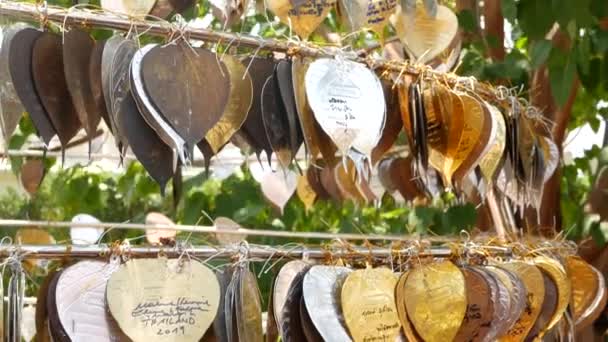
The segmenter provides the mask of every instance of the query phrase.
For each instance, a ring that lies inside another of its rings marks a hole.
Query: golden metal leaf
[[[600,316],[604,311],[606,304],[608,300],[608,293],[606,287],[606,281],[603,274],[599,270],[593,266],[590,266],[596,276],[598,283],[598,288],[594,299],[584,311],[579,319],[575,320],[575,327],[578,332],[593,324]]]
[[[344,14],[345,23],[350,31],[359,31],[363,29],[369,29],[377,33],[382,40],[384,29],[388,22],[390,17],[396,10],[398,2],[394,0],[343,0],[339,2],[340,13]]]
[[[507,335],[503,336],[499,341],[508,342],[523,341],[534,324],[541,310],[545,294],[543,276],[540,270],[535,266],[522,262],[510,262],[500,266],[516,274],[523,282],[527,292],[527,308],[512,328],[508,331]]]
[[[247,268],[240,270],[241,274],[237,298],[238,302],[237,315],[239,341],[248,342],[254,342],[263,341],[264,336],[262,318],[262,305],[260,295],[260,291],[257,284],[257,277]]]
[[[580,319],[583,313],[592,302],[598,291],[599,284],[596,273],[591,266],[581,258],[577,256],[569,256],[566,260],[566,265],[567,271],[572,287],[570,302],[573,318],[575,322]]]
[[[342,310],[350,334],[355,342],[369,341],[370,339],[388,341],[395,341],[401,330],[401,325],[395,304],[395,287],[397,283],[397,278],[392,271],[386,268],[369,268],[352,272],[348,277],[343,285],[341,294]]]
[[[131,259],[112,274],[108,282],[106,296],[109,309],[122,331],[135,342],[158,341],[198,341],[213,322],[218,310],[220,293],[219,284],[215,273],[198,261],[157,259]],[[182,310],[189,313],[189,324],[180,325],[174,323]],[[150,324],[150,311],[155,312],[154,316],[174,319],[158,319],[157,324]]]
[[[357,180],[357,172],[354,163],[349,159],[344,166],[344,164],[339,164],[334,167],[334,175],[338,189],[340,192],[342,198],[346,200],[351,200],[357,204],[361,204],[365,202],[365,198],[359,189],[356,184]]]
[[[299,198],[304,204],[307,211],[312,208],[317,198],[317,194],[316,193],[311,186],[306,175],[300,175],[298,178],[297,189],[296,187],[296,192]]]
[[[101,6],[104,10],[109,11],[125,14],[133,16],[142,16],[146,15],[151,12],[155,5],[157,1],[155,0],[101,0]]]
[[[562,317],[567,308],[570,301],[571,293],[571,285],[563,266],[557,260],[547,257],[542,256],[534,259],[534,264],[549,274],[549,275],[555,283],[557,287],[558,296],[557,307],[548,325],[543,329],[539,335],[540,339],[547,332],[557,324]]]
[[[32,227],[27,228],[22,228],[18,230],[15,235],[15,243],[21,245],[51,245],[56,243],[55,239],[50,235],[48,231],[38,228]],[[24,266],[27,271],[32,272],[37,268],[42,267],[47,263],[42,260],[30,259],[25,259],[23,263]]]
[[[282,23],[291,27],[294,32],[303,39],[307,39],[323,21],[327,16],[336,3],[336,0],[326,0],[322,1],[310,0],[299,1],[287,0],[265,0],[267,8],[275,14]]]
[[[418,342],[423,340],[415,330],[410,320],[407,315],[405,300],[405,283],[407,279],[409,273],[405,272],[400,277],[395,290],[395,298],[397,310],[407,341],[414,342]]]
[[[456,164],[460,163],[459,167],[455,169],[453,178],[454,182],[458,182],[463,179],[478,165],[483,153],[487,146],[492,127],[492,122],[490,113],[482,105],[478,100],[466,94],[461,94],[460,97],[462,99],[466,116],[464,127],[454,159]]]
[[[240,128],[245,120],[252,104],[253,91],[252,80],[244,65],[236,57],[226,54],[222,59],[229,72],[230,82],[230,96],[221,118],[207,133],[205,137],[214,153],[219,152],[220,148],[223,147]]]
[[[487,152],[482,158],[479,164],[482,175],[488,183],[492,182],[500,165],[506,145],[506,123],[502,114],[497,108],[485,102],[486,107],[489,109],[494,124],[493,126],[496,131],[489,143],[489,148]]]
[[[465,316],[467,306],[465,280],[463,273],[452,263],[448,261],[418,267],[411,270],[405,284],[405,299],[407,314],[416,330],[426,342],[439,342],[452,341],[458,332]]]
[[[391,17],[391,21],[396,30],[397,34],[410,54],[421,63],[425,63],[432,60],[447,48],[456,36],[458,31],[458,20],[456,16],[449,8],[440,5],[437,9],[437,14],[435,18],[429,16],[422,6],[417,6],[415,15],[407,15],[403,13],[401,8]]]

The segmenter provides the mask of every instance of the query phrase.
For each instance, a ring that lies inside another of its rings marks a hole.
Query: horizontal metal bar
[[[343,248],[335,248],[331,250],[317,247],[296,246],[289,248],[279,248],[275,246],[247,245],[238,245],[221,247],[205,246],[191,246],[182,248],[176,247],[128,247],[112,248],[111,246],[102,244],[89,246],[65,245],[14,245],[0,248],[0,258],[5,258],[17,254],[26,259],[42,259],[65,258],[91,259],[108,258],[113,250],[132,257],[156,257],[160,255],[165,255],[170,258],[174,258],[186,255],[198,258],[230,259],[242,255],[254,260],[263,260],[285,258],[296,258],[325,259],[329,257],[351,259],[363,259],[371,256],[375,258],[386,258],[399,255],[405,256],[414,255],[421,257],[449,257],[454,255],[454,250],[444,247],[429,247],[418,252],[413,248],[406,248],[396,249],[372,247],[350,246]],[[511,256],[511,249],[506,247],[484,247],[494,255]]]
[[[74,9],[70,10],[49,6],[46,14],[34,4],[24,3],[13,1],[0,1],[0,14],[23,20],[36,21],[46,20],[60,24],[90,26],[107,29],[136,32],[154,36],[169,37],[175,33],[177,26],[165,21],[144,20],[144,17],[135,17],[99,11],[95,12],[81,9]],[[320,49],[298,44],[243,34],[186,27],[182,31],[187,38],[213,43],[220,42],[234,46],[239,46],[286,53],[296,47],[299,54],[312,57],[318,57],[326,54]]]
[[[257,236],[293,238],[300,239],[313,239],[332,240],[336,239],[347,240],[360,240],[401,241],[412,240],[412,236],[400,235],[360,234],[336,233],[310,232],[299,232],[268,230],[241,228],[237,230],[225,230],[219,229],[215,226],[178,225],[162,224],[151,225],[130,223],[81,223],[65,222],[0,219],[0,227],[36,227],[59,228],[65,229],[76,227],[106,228],[126,230],[156,230],[160,229],[196,233]],[[441,240],[446,242],[447,238]]]

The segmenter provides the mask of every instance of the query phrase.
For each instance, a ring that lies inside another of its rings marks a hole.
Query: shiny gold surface
[[[230,74],[225,76],[230,78],[230,96],[221,118],[207,133],[205,137],[214,153],[218,152],[240,128],[244,122],[252,104],[253,89],[251,78],[244,65],[236,57],[226,54],[221,58]]]
[[[296,6],[292,0],[265,0],[267,8],[275,14],[279,18],[281,22],[291,27],[294,32],[299,36],[304,39],[308,38],[323,21],[327,16],[336,3],[336,0],[326,0],[321,2],[311,0],[299,1],[300,5]]]
[[[547,272],[554,282],[556,283],[558,295],[557,307],[548,325],[543,330],[540,335],[541,337],[548,331],[556,325],[563,316],[568,306],[571,295],[571,284],[563,267],[557,260],[550,258],[541,256],[534,259],[534,264]]]
[[[405,304],[405,283],[407,279],[409,272],[404,272],[400,277],[395,290],[395,298],[397,310],[407,341],[414,342],[422,341],[422,340],[415,330],[412,324],[407,315],[407,312]]]
[[[496,133],[489,143],[489,148],[486,154],[482,158],[479,165],[482,175],[488,183],[492,182],[498,170],[506,145],[506,124],[503,116],[497,108],[486,103],[484,104],[489,110],[496,129]]]
[[[237,309],[237,318],[239,341],[248,342],[252,342],[263,341],[264,335],[262,321],[262,307],[259,288],[258,287],[256,277],[249,269],[245,268],[241,270],[239,298],[239,306]]]
[[[523,262],[511,262],[500,265],[504,268],[516,274],[523,282],[527,292],[527,306],[522,315],[508,332],[507,335],[503,336],[499,341],[523,341],[534,324],[542,308],[545,293],[542,273],[537,267]]]
[[[218,310],[220,293],[219,283],[214,273],[200,262],[158,258],[153,259],[130,259],[112,274],[107,285],[106,296],[109,310],[123,332],[135,342],[164,341],[198,341],[213,322]]]
[[[401,330],[401,325],[395,303],[395,287],[398,280],[392,271],[386,268],[368,268],[368,269],[353,271],[347,278],[343,285],[341,293],[342,311],[351,336],[355,342],[376,340],[381,341],[395,341]]]
[[[43,229],[30,227],[31,228],[22,228],[18,230],[15,235],[15,243],[23,245],[51,245],[56,243],[55,239],[50,235],[48,231]],[[23,260],[23,265],[27,271],[31,272],[35,270],[37,267],[41,267],[46,264],[44,260],[28,259]]]
[[[593,324],[604,311],[608,298],[608,294],[606,288],[606,281],[603,274],[599,270],[592,266],[592,268],[595,273],[598,280],[598,290],[594,299],[592,302],[583,313],[579,319],[575,321],[575,327],[578,332],[585,328]]]
[[[313,206],[317,198],[317,195],[309,183],[308,178],[305,174],[299,176],[296,191],[298,197],[302,202],[307,210],[310,210]]]
[[[591,266],[581,258],[577,256],[569,256],[566,260],[566,268],[569,280],[571,284],[571,289],[570,308],[575,322],[580,319],[585,311],[593,301],[596,296],[599,289],[599,283],[597,275]]]
[[[447,159],[443,168],[443,172],[449,185],[452,182],[454,174],[464,160],[458,159],[460,142],[465,133],[464,104],[461,98],[457,93],[449,92],[449,99],[444,95],[441,97],[445,97],[442,101],[442,107],[451,114],[448,132],[448,142],[446,148],[446,153]]]
[[[101,6],[104,10],[135,16],[143,16],[148,14],[154,7],[157,1],[155,0],[101,0]]]
[[[461,93],[459,98],[462,100],[464,113],[466,113],[466,119],[464,125],[463,132],[458,143],[454,158],[456,164],[461,164],[454,170],[454,182],[459,182],[470,172],[477,166],[482,153],[487,145],[491,127],[491,119],[490,114],[486,112],[478,100],[467,94]]]
[[[369,29],[377,33],[382,40],[384,27],[386,26],[391,15],[395,12],[397,5],[397,1],[375,0],[350,0],[348,1],[339,1],[340,11],[345,17],[348,28],[352,31],[358,31],[364,29]]]
[[[400,9],[390,18],[391,22],[395,28],[397,35],[412,54],[420,63],[425,63],[432,60],[448,48],[456,35],[458,30],[458,19],[454,13],[447,7],[439,5],[437,9],[437,14],[435,18],[429,16],[423,6],[416,6],[416,11],[414,15],[406,15]]]
[[[405,302],[408,316],[416,330],[426,342],[438,342],[453,341],[463,321],[467,309],[465,279],[463,273],[452,262],[445,261],[419,267],[411,270],[405,284]]]

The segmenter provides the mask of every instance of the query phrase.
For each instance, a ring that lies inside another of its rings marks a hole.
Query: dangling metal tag
[[[8,302],[7,306],[8,310],[8,319],[6,322],[6,340],[12,342],[21,342],[21,329],[22,313],[25,284],[25,274],[22,267],[20,258],[13,256],[7,261],[12,273],[9,281],[8,292]]]

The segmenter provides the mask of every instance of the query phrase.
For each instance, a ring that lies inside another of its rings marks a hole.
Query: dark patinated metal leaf
[[[113,134],[118,149],[122,155],[127,148],[128,143],[123,132],[118,129],[115,118],[115,111],[112,102],[112,93],[111,84],[114,56],[116,55],[117,49],[126,39],[119,35],[114,35],[106,41],[102,54],[101,69],[101,77],[102,89],[105,106],[108,116],[109,126]]]
[[[411,85],[409,97],[411,106],[410,111],[411,115],[415,149],[417,153],[416,157],[417,161],[421,164],[424,169],[428,169],[428,156],[427,133],[427,120],[422,92],[419,82]]]
[[[324,340],[320,335],[311,319],[305,304],[304,296],[302,295],[300,299],[300,304],[299,308],[300,312],[301,325],[307,342],[323,342]]]
[[[81,124],[77,114],[68,89],[64,71],[62,39],[60,35],[49,32],[43,32],[35,42],[32,53],[32,71],[36,90],[48,116],[50,119],[62,145],[65,146],[76,134],[81,127]]]
[[[41,304],[36,306],[35,318],[36,330],[36,342],[46,342],[51,341],[50,334],[47,305],[46,305],[49,292],[49,288],[51,283],[55,277],[57,270],[51,270],[46,276],[42,282],[39,286],[38,291],[36,298],[36,302]]]
[[[252,79],[253,89],[253,102],[246,119],[241,129],[247,138],[251,139],[250,144],[258,156],[262,151],[266,152],[269,160],[272,153],[272,147],[266,135],[263,123],[262,100],[262,95],[265,82],[274,73],[275,63],[273,59],[269,58],[250,57],[245,59],[243,62],[244,65],[249,66],[249,73]]]
[[[17,127],[20,120],[25,110],[18,96],[12,81],[10,73],[9,56],[11,44],[16,33],[23,29],[29,27],[25,24],[18,23],[3,29],[1,37],[0,58],[0,125],[1,133],[4,139],[5,144],[8,144],[12,135]]]
[[[133,152],[152,178],[158,183],[163,194],[167,183],[174,175],[175,169],[173,163],[174,154],[172,149],[161,140],[154,130],[147,123],[139,111],[135,100],[132,95],[130,87],[130,62],[137,49],[136,43],[130,40],[125,40],[116,48],[110,80],[112,105],[115,111],[114,118],[118,132],[125,132],[121,139],[127,141]]]
[[[151,16],[161,18],[165,18],[170,15],[173,10],[173,8],[171,4],[168,0],[157,0],[156,3],[153,8],[149,14]]]
[[[167,182],[174,176],[174,169],[171,162],[173,156],[173,151],[165,144],[162,141],[151,127],[149,127],[137,109],[135,101],[129,92],[126,96],[120,103],[118,111],[117,122],[125,131],[130,146],[133,152],[149,174],[159,185],[163,196]]]
[[[98,40],[95,45],[92,51],[89,63],[89,80],[96,112],[101,116],[109,129],[112,130],[112,126],[106,106],[105,98],[103,90],[102,73],[102,58],[106,43],[106,40]]]
[[[186,151],[187,147],[185,141],[181,137],[164,118],[155,105],[145,90],[144,87],[141,67],[144,56],[156,46],[154,45],[147,45],[135,53],[131,62],[130,73],[130,82],[132,94],[137,104],[140,113],[149,125],[157,134],[165,144],[172,148],[177,154],[182,163],[189,163],[190,157]],[[173,168],[177,167],[177,160],[174,156],[173,161]]]
[[[114,137],[119,141],[122,147],[121,154],[126,153],[126,149],[129,144],[130,138],[125,127],[119,123],[120,107],[122,102],[127,98],[131,97],[129,76],[130,64],[134,55],[137,50],[137,43],[129,39],[121,39],[116,45],[112,45],[113,51],[110,51],[110,65],[108,70],[109,76],[108,82],[109,100],[111,107],[110,114],[111,118],[115,123]],[[104,60],[105,56],[105,48],[104,53]]]
[[[282,60],[278,62],[275,72],[275,76],[278,83],[279,89],[285,112],[289,129],[289,137],[291,152],[295,156],[304,141],[303,131],[299,120],[296,103],[293,79],[293,64],[291,60]]]
[[[186,142],[187,150],[191,155],[195,145],[203,139],[208,131],[219,121],[227,104],[230,93],[230,79],[228,70],[222,62],[218,60],[215,54],[208,50],[200,48],[193,48],[185,44],[171,44],[173,45],[155,47],[145,54],[142,61],[142,76],[145,90],[151,100],[165,119]]]
[[[396,141],[403,127],[403,122],[402,122],[397,91],[390,82],[383,80],[382,82],[387,110],[386,120],[381,137],[377,145],[372,152],[372,164],[376,164],[384,155],[384,154],[390,150]]]
[[[50,334],[53,340],[54,341],[65,342],[69,342],[71,341],[60,321],[57,306],[56,297],[56,293],[57,285],[61,272],[54,273],[54,275],[49,285],[48,292],[46,299],[47,313],[48,317]]]
[[[334,171],[334,167],[327,166],[322,169],[320,176],[321,182],[324,189],[335,202],[340,203],[344,200],[339,189],[335,176]],[[336,167],[340,167],[339,165]]]
[[[29,114],[38,133],[44,143],[48,145],[56,133],[50,119],[47,114],[39,97],[34,84],[32,66],[32,54],[35,41],[42,35],[41,31],[31,28],[26,28],[16,33],[13,40],[20,44],[11,44],[9,54],[9,67],[11,78],[17,94],[26,110]]]
[[[317,195],[319,199],[325,200],[330,198],[330,194],[326,190],[323,185],[321,179],[321,173],[322,169],[315,166],[319,163],[314,163],[306,170],[306,175],[308,182],[313,190]]]
[[[307,342],[306,336],[304,333],[300,313],[300,306],[303,296],[303,282],[305,274],[310,269],[309,265],[298,273],[292,282],[287,294],[286,301],[283,306],[281,328],[281,340],[287,342]]]
[[[181,13],[187,10],[193,6],[197,2],[194,0],[169,0],[170,3],[176,13]]]
[[[227,341],[226,313],[226,294],[231,280],[233,276],[234,267],[227,267],[222,270],[215,271],[220,285],[220,300],[217,314],[212,326],[212,329],[217,340],[218,341]]]
[[[295,101],[297,108],[297,112],[300,123],[302,129],[308,155],[314,160],[321,154],[326,163],[333,166],[337,161],[335,155],[337,148],[328,135],[323,130],[319,124],[314,118],[314,114],[308,102],[305,85],[305,76],[310,64],[310,60],[296,58],[292,60],[292,76],[294,91]]]
[[[276,318],[274,312],[274,292],[276,283],[276,279],[274,279],[271,286],[270,290],[270,294],[268,299],[267,316],[266,331],[265,342],[276,342],[279,337],[279,330],[277,324]]]
[[[290,145],[289,126],[287,120],[287,116],[282,101],[278,95],[279,93],[277,78],[273,75],[267,78],[262,91],[262,120],[264,127],[265,133],[276,156],[280,164],[284,168],[288,168],[294,155],[291,150]]]
[[[97,110],[95,100],[91,86],[89,68],[91,58],[95,45],[95,41],[89,33],[77,28],[73,28],[63,34],[63,58],[66,83],[79,119],[89,138],[93,137],[95,133],[100,120],[100,114]]]

